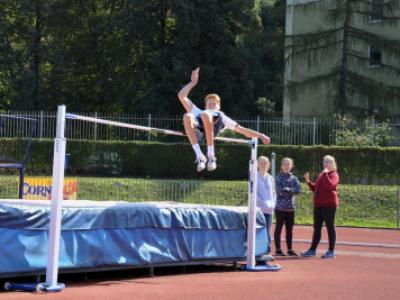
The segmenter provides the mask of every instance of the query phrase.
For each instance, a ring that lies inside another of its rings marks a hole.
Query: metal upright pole
[[[64,289],[64,284],[57,283],[58,277],[60,246],[62,212],[63,189],[64,183],[64,173],[65,157],[66,141],[64,137],[65,125],[65,115],[66,107],[62,105],[58,107],[57,118],[57,125],[56,136],[54,146],[53,174],[52,183],[51,207],[48,248],[48,261],[46,273],[46,281],[44,285],[46,291],[60,291]]]
[[[257,182],[257,149],[258,139],[253,137],[251,147],[251,158],[249,164],[249,171],[248,194],[248,215],[247,238],[247,268],[252,270],[255,266],[255,242],[256,208]]]
[[[268,265],[268,262],[264,265],[256,266],[256,218],[257,212],[256,208],[257,194],[257,178],[258,174],[257,157],[257,153],[258,139],[253,137],[251,145],[251,157],[249,165],[249,171],[248,194],[248,214],[247,237],[247,258],[245,270],[250,271],[278,271],[282,269],[280,265]]]
[[[97,123],[94,123],[93,132],[93,140],[96,141],[97,139]],[[96,111],[94,114],[95,119],[96,118],[98,117],[98,113]]]
[[[148,127],[151,127],[152,119],[151,113],[149,113],[148,116]],[[148,142],[152,141],[151,140],[151,133],[152,132],[148,131],[147,136]]]
[[[313,127],[312,134],[312,145],[316,145],[316,136],[317,126],[316,117],[313,117],[313,124],[312,129]]]
[[[272,152],[271,155],[271,174],[275,181],[276,171],[276,156],[275,152]]]
[[[39,127],[39,138],[42,139],[44,138],[43,130],[44,116],[44,112],[42,111],[40,111]]]

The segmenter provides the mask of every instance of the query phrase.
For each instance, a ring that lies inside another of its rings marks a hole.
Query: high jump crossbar
[[[101,119],[99,118],[83,116],[75,114],[70,113],[66,113],[65,117],[68,119],[85,121],[99,124],[110,125],[127,128],[150,132],[153,132],[162,134],[179,136],[186,137],[186,136],[183,132],[172,130],[156,128],[121,122]],[[214,139],[219,141],[236,143],[245,144],[251,144],[252,140],[224,137],[215,137]]]
[[[0,117],[2,117],[14,119],[23,120],[28,121],[37,122],[37,119],[32,118],[28,117],[24,117],[16,115],[10,115],[4,114],[0,114]]]

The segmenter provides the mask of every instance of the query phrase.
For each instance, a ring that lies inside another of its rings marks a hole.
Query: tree
[[[48,101],[49,105],[55,99],[68,105],[73,110],[120,112],[132,112],[138,109],[144,100],[148,90],[149,80],[149,75],[147,71],[155,53],[154,37],[157,29],[157,21],[153,15],[160,1],[110,1],[91,0],[80,2],[74,2],[63,0],[59,0],[52,8],[53,14],[50,26],[53,33],[53,37],[50,47],[52,70],[49,74],[49,79],[52,90],[48,90]]]
[[[260,25],[254,1],[215,1],[211,0],[201,1],[171,1],[166,14],[170,26],[164,27],[166,39],[161,43],[153,70],[154,77],[149,105],[162,111],[176,112],[181,111],[176,95],[181,85],[188,80],[191,69],[197,66],[201,67],[201,78],[200,83],[191,95],[197,104],[202,105],[204,94],[217,91],[221,96],[223,109],[229,113],[246,112],[254,108],[253,84],[249,78],[249,66],[242,54],[241,43],[245,34],[254,28],[259,29]],[[164,102],[158,100],[163,98]]]
[[[307,58],[309,65],[318,61],[328,61],[337,55],[338,59],[332,63],[332,67],[326,72],[299,81],[291,82],[288,87],[292,94],[296,93],[297,89],[302,89],[317,85],[328,81],[333,88],[328,92],[334,100],[336,110],[341,113],[350,112],[360,116],[365,116],[366,111],[361,108],[350,107],[350,99],[358,94],[369,100],[367,113],[370,113],[379,106],[381,115],[386,115],[382,108],[384,102],[392,99],[396,101],[400,101],[400,87],[396,86],[371,78],[356,70],[353,66],[368,62],[371,58],[365,53],[356,48],[354,44],[361,43],[373,45],[384,50],[388,56],[400,56],[400,39],[393,39],[366,29],[360,25],[369,21],[377,11],[381,11],[379,18],[386,26],[398,26],[400,16],[394,14],[400,9],[399,1],[395,0],[378,1],[372,0],[337,0],[329,3],[321,0],[299,6],[299,9],[309,10],[321,9],[325,11],[325,20],[329,27],[314,32],[297,35],[287,36],[288,48],[291,52],[289,59]],[[400,67],[392,65],[383,65],[381,71],[396,77],[400,76]]]
[[[387,122],[376,123],[376,121],[372,118],[365,118],[361,123],[354,119],[350,116],[344,116],[339,119],[339,127],[335,134],[336,134],[336,145],[341,146],[389,146],[393,140],[393,136],[391,134],[391,128]]]
[[[3,109],[11,107],[11,105],[17,109],[38,109],[39,107],[42,80],[41,75],[42,52],[43,22],[43,14],[46,9],[46,3],[40,0],[30,1],[15,1],[5,0],[1,2],[0,17],[0,21],[2,25],[0,28],[0,105]]]
[[[254,92],[255,99],[268,98],[274,108],[270,113],[275,113],[282,110],[283,74],[284,42],[284,32],[286,0],[278,0],[271,4],[271,1],[260,1],[259,6],[257,8],[261,21],[261,29],[251,31],[246,34],[241,48],[246,61],[249,66],[249,77],[254,86]],[[257,110],[253,110],[254,113],[260,113],[264,114],[264,109],[260,109],[261,107],[256,100],[256,104]]]
[[[258,113],[256,99],[264,97],[279,104],[281,93],[282,34],[275,33],[282,30],[283,18],[278,21],[273,17],[276,11],[269,0],[235,1],[195,0],[182,1],[168,0],[93,0],[79,1],[57,0],[5,0],[0,2],[0,109],[40,110],[54,110],[57,104],[65,103],[70,111],[132,112],[140,111],[177,113],[182,111],[176,97],[177,90],[188,80],[191,69],[199,65],[202,69],[200,83],[191,96],[201,106],[205,93],[214,92],[221,94],[224,110],[230,113]]]

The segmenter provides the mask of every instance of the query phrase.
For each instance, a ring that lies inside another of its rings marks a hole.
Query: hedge
[[[214,172],[203,172],[199,174],[195,171],[194,156],[191,146],[187,143],[163,143],[99,141],[70,140],[67,142],[68,164],[67,175],[146,177],[150,178],[227,179],[247,179],[250,148],[245,145],[219,144],[215,147],[218,160],[218,169]],[[295,161],[294,173],[299,176],[308,171],[315,177],[322,168],[322,159],[324,155],[329,154],[336,157],[338,164],[341,181],[346,183],[379,184],[400,184],[400,147],[338,147],[316,146],[259,146],[259,155],[271,156],[272,151],[276,153],[278,170],[280,159],[285,156],[292,157]],[[53,140],[39,140],[34,142],[32,152],[28,166],[28,173],[32,175],[51,174],[53,154]],[[6,152],[11,153],[15,156],[22,156],[24,147],[25,141],[20,139],[0,139],[0,155]]]

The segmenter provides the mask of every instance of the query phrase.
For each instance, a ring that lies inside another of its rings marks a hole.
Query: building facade
[[[400,117],[400,0],[287,0],[284,85],[283,117],[300,116],[331,116],[337,113],[347,113],[366,114],[381,117]]]

